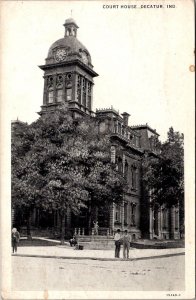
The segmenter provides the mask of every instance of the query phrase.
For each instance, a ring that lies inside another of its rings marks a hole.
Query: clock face
[[[82,54],[82,59],[85,64],[89,63],[88,62],[88,58],[86,53],[84,51]]]
[[[55,57],[56,61],[61,62],[59,61],[64,61],[66,57],[67,53],[65,49],[61,48],[62,49],[58,49],[56,52]]]

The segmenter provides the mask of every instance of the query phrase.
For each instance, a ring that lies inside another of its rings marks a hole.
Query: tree
[[[115,167],[110,160],[110,141],[109,136],[98,134],[96,124],[93,119],[83,118],[75,120],[71,117],[66,108],[62,107],[61,109],[55,112],[44,115],[35,122],[30,125],[17,130],[13,133],[12,154],[12,174],[13,178],[12,185],[12,201],[13,205],[27,208],[29,212],[35,207],[39,207],[49,211],[58,210],[60,214],[62,223],[61,230],[61,239],[63,244],[65,233],[65,214],[68,208],[77,215],[83,207],[89,208],[89,220],[91,215],[91,208],[97,206],[103,206],[107,203],[120,201],[125,187],[125,182],[123,177],[116,171]]]
[[[175,132],[173,128],[171,127],[168,132],[168,136],[166,141],[160,145],[160,154],[157,156],[148,155],[144,158],[143,163],[143,181],[145,189],[148,193],[149,197],[149,190],[152,203],[153,206],[157,204],[162,205],[164,202],[169,208],[173,205],[180,204],[180,217],[182,223],[184,220],[184,157],[183,142],[184,136],[178,132]]]

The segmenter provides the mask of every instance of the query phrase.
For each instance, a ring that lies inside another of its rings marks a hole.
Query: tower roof
[[[79,28],[77,24],[76,23],[76,22],[73,18],[69,18],[65,20],[65,22],[64,26],[71,24],[73,24],[78,28]]]
[[[77,39],[77,32],[78,26],[73,18],[68,18],[70,19],[66,19],[64,25],[65,29],[65,33],[64,38],[59,39],[56,41],[50,46],[46,60],[46,64],[52,64],[57,62],[55,59],[55,55],[57,50],[59,49],[63,49],[65,53],[66,57],[64,60],[69,61],[73,59],[78,59],[82,61],[84,63],[91,68],[93,67],[91,63],[91,57],[89,52],[85,46]]]

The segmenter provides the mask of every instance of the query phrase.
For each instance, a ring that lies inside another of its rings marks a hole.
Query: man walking
[[[12,245],[13,253],[16,252],[17,254],[17,246],[19,242],[20,238],[20,235],[16,228],[13,228],[12,231],[12,236],[11,234],[12,240]]]
[[[130,244],[131,238],[126,229],[124,232],[124,234],[122,239],[123,243],[123,258],[125,259],[129,259],[129,254]]]
[[[121,241],[120,229],[119,228],[115,234],[114,238],[115,244],[115,258],[119,258],[120,257],[120,253]]]

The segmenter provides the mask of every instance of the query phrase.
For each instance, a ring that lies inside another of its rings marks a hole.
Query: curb
[[[47,258],[64,259],[69,259],[86,260],[92,260],[109,261],[125,261],[123,260],[130,261],[145,260],[149,259],[153,259],[169,257],[176,256],[185,255],[185,252],[180,252],[182,253],[176,253],[166,254],[154,256],[145,257],[141,257],[130,259],[114,258],[105,258],[89,257],[85,257],[67,256],[57,256],[47,255],[21,254],[12,254],[12,256],[23,257],[30,257]]]

